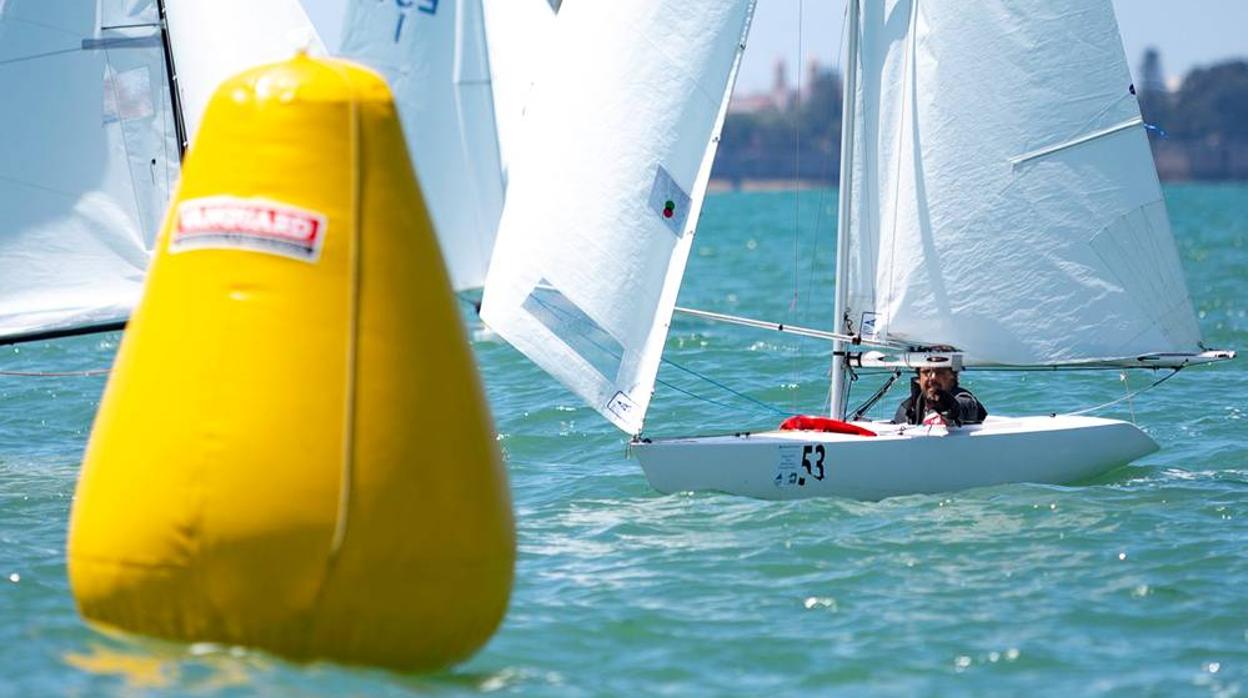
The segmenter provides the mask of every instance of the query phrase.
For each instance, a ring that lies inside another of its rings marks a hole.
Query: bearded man
[[[948,426],[957,426],[982,423],[988,412],[970,391],[958,385],[958,373],[949,367],[933,368],[921,368],[917,370],[917,377],[911,380],[911,395],[899,405],[892,422],[898,424],[942,424]]]

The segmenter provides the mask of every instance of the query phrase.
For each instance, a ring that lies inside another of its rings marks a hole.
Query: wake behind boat
[[[1172,369],[1233,358],[1233,351],[1206,351],[1190,301],[1110,0],[888,0],[848,3],[835,296],[829,303],[834,331],[809,333],[834,341],[829,417],[845,432],[850,370],[900,371],[943,361],[974,369]],[[572,4],[562,10],[552,54],[579,57],[542,74],[528,103],[526,150],[512,163],[507,200],[484,294],[482,319],[506,339],[634,439],[634,448],[651,483],[661,491],[710,489],[768,498],[832,495],[870,498],[1016,482],[1066,483],[1092,477],[1154,451],[1158,446],[1133,424],[1078,416],[991,418],[981,425],[946,428],[857,425],[875,436],[807,431],[657,440],[644,439],[642,429],[754,4],[751,0],[633,1]]]

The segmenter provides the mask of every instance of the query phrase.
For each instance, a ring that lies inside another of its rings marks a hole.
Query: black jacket
[[[951,392],[941,392],[940,403],[935,408],[949,424],[960,425],[982,423],[987,415],[987,411],[973,394],[965,388],[957,386]],[[899,405],[892,422],[898,424],[921,424],[929,409],[929,405],[918,384],[917,379],[911,379],[911,395]]]

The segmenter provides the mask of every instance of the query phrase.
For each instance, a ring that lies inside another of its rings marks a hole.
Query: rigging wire
[[[797,64],[796,95],[792,105],[795,140],[794,157],[794,216],[793,239],[793,285],[789,311],[790,319],[798,315],[801,256],[800,251],[801,227],[800,209],[801,187],[802,78],[804,0],[799,0],[797,20]],[[799,383],[802,348],[798,342],[797,351],[793,354],[791,381],[795,386]],[[792,396],[792,412],[797,413],[798,392],[794,390]]]
[[[812,235],[812,246],[806,288],[806,296],[813,298],[815,278],[818,267],[818,253],[820,237],[820,224],[824,217],[827,195],[831,188],[822,185],[818,198]],[[836,65],[834,74],[841,81],[836,93],[842,97],[841,111],[843,115],[844,105],[844,93],[843,89],[845,77],[842,73],[843,67],[844,45],[849,28],[848,15],[850,6],[846,3],[836,56]],[[832,159],[829,151],[823,162],[822,181],[826,183],[829,179]],[[830,382],[832,378],[829,374],[829,389],[825,403],[825,413],[830,414],[833,409]],[[808,303],[801,316],[803,324],[810,324],[810,304]],[[841,118],[837,125],[837,132],[845,127]],[[839,223],[834,235],[839,236],[847,232],[839,230]],[[841,152],[838,145],[838,159],[846,157],[845,153]],[[838,177],[837,187],[838,203],[841,184]],[[833,284],[841,284],[844,279],[834,278]],[[833,141],[829,132],[829,143],[835,142],[839,143],[839,139]],[[842,331],[846,328],[842,326],[835,328]],[[833,363],[838,359],[833,355]]]
[[[886,382],[869,398],[852,412],[849,421],[857,421],[863,417],[871,408],[886,396],[901,375],[901,369],[896,369]]]
[[[669,382],[656,378],[656,383],[699,401],[718,406],[727,409],[735,411],[741,411],[740,406],[736,406],[694,393]]]
[[[810,255],[810,263],[806,286],[806,297],[812,298],[814,293],[814,281],[818,266],[818,251],[820,223],[824,218],[826,200],[830,187],[821,186],[817,203],[812,239],[812,247]],[[837,52],[836,66],[834,74],[843,82],[844,77],[841,73],[845,39],[848,29],[848,22],[843,20]],[[823,168],[820,181],[825,183],[829,181],[832,159],[829,151],[823,162]],[[811,305],[808,303],[803,310],[802,317],[803,324],[809,324],[809,313]],[[838,88],[836,94],[841,95],[843,101],[843,90]],[[826,134],[829,138],[829,143],[833,142],[831,132]],[[844,153],[838,153],[839,157],[844,157]],[[839,124],[837,128],[843,128],[843,124]],[[840,184],[838,180],[838,194]]]
[[[1176,368],[1170,373],[1155,381],[1149,385],[1133,392],[1129,392],[1124,396],[1102,404],[1072,412],[1060,413],[1064,416],[1075,416],[1095,412],[1133,398],[1160,385],[1179,373],[1183,367]],[[1134,422],[1134,412],[1132,412],[1132,418]]]
[[[790,413],[736,390],[697,371],[679,364],[667,357],[661,356],[661,362],[672,366],[771,413],[788,416]],[[656,375],[655,382],[698,400],[730,409],[740,409],[733,406],[696,393],[660,379]],[[545,309],[574,325],[579,324],[578,320],[562,308],[545,302],[535,296],[538,303]],[[597,341],[587,334],[581,335],[594,346],[617,360],[623,359],[620,353]],[[462,301],[472,303],[467,299],[461,296]]]
[[[709,383],[718,388],[756,406],[760,407],[769,412],[773,412],[777,415],[790,415],[778,407],[749,396],[712,378],[690,368],[683,366],[667,357],[663,357],[663,362],[670,366]],[[664,385],[684,393],[701,401],[714,403],[714,405],[722,405],[706,397],[700,396],[680,389],[664,381],[658,381]]]
[[[1120,380],[1124,386],[1124,390],[1126,394],[1125,398],[1127,402],[1130,411],[1132,424],[1136,424],[1136,417],[1133,402],[1131,399],[1131,394],[1127,371],[1124,370],[1120,372]]]

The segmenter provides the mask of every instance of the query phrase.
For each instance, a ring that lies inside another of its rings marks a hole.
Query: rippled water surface
[[[777,503],[713,494],[658,495],[627,456],[624,437],[503,343],[482,339],[474,344],[508,461],[518,522],[519,558],[510,612],[495,639],[469,663],[434,676],[406,676],[322,664],[298,665],[236,648],[128,642],[95,633],[77,617],[67,583],[63,553],[69,505],[82,450],[105,378],[0,378],[0,694],[23,695],[366,695],[512,693],[543,695],[765,694],[1242,695],[1248,690],[1248,361],[1188,371],[1108,415],[1138,420],[1163,450],[1092,484],[1076,487],[1016,485],[871,503],[832,499]],[[834,192],[712,195],[707,204],[680,304],[822,327],[830,323]],[[782,410],[816,411],[826,398],[827,346],[759,331],[677,319],[646,430],[658,436],[762,428],[775,424],[777,416],[698,377],[698,373]],[[1167,196],[1192,295],[1208,345],[1248,349],[1248,185],[1170,187]],[[997,413],[1040,413],[1095,405],[1124,394],[1118,373],[969,376],[965,380]],[[119,338],[113,335],[3,349],[0,370],[74,371],[108,366]],[[1129,384],[1140,388],[1152,378],[1138,373]]]

